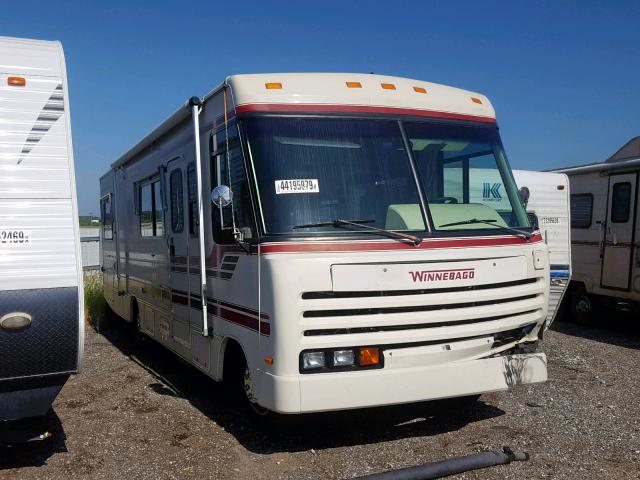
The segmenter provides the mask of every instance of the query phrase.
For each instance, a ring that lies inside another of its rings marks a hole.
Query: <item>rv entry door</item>
[[[602,274],[601,287],[622,290],[629,290],[630,277],[634,237],[636,205],[637,173],[610,175],[609,182],[607,210],[607,216],[604,237]]]
[[[193,267],[191,265],[189,251],[189,239],[186,210],[187,202],[186,173],[186,165],[183,157],[178,157],[167,163],[166,177],[168,197],[168,213],[167,244],[170,263],[169,283],[171,292],[171,331],[172,341],[184,348],[190,348],[191,343],[190,324],[191,296],[189,295],[190,287],[189,282]]]

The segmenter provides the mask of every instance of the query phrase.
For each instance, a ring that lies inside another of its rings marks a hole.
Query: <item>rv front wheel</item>
[[[265,408],[259,405],[256,400],[250,372],[248,366],[245,365],[244,377],[243,378],[244,394],[248,405],[251,409],[254,414],[260,416],[264,416],[268,415],[269,411]]]

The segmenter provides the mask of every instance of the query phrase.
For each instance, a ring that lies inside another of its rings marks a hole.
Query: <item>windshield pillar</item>
[[[406,153],[408,157],[411,169],[418,193],[422,213],[426,223],[426,232],[432,232],[432,222],[422,187],[420,182],[416,165],[413,157],[411,148],[402,123],[399,119],[398,123]]]

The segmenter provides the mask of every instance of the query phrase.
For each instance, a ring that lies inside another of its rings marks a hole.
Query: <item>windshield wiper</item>
[[[390,237],[410,241],[414,246],[418,246],[422,242],[421,238],[413,235],[397,232],[376,227],[366,224],[375,222],[375,220],[351,220],[335,219],[337,220],[307,224],[295,225],[292,229],[308,228],[324,226],[333,226],[335,229],[345,225],[350,225],[365,229]]]
[[[439,225],[438,229],[439,228],[455,226],[472,224],[477,223],[486,224],[521,235],[527,240],[533,237],[532,233],[511,227],[496,224],[497,220],[495,219],[481,219],[473,218],[466,220]]]

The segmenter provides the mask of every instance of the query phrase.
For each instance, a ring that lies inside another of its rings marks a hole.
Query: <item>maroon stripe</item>
[[[372,242],[368,241],[345,243],[306,243],[268,244],[261,245],[260,251],[265,254],[272,253],[330,252],[339,252],[403,250],[446,248],[477,247],[505,245],[515,245],[536,243],[542,241],[542,235],[538,234],[529,239],[525,239],[521,237],[505,237],[473,239],[473,238],[450,240],[425,240],[417,247],[406,243],[396,242]]]
[[[447,112],[407,108],[374,106],[352,105],[299,104],[251,104],[238,106],[236,110],[239,114],[251,112],[322,112],[361,113],[373,113],[393,115],[404,115],[459,120],[470,121],[493,124],[497,123],[495,118],[472,115]]]
[[[224,319],[251,329],[257,331],[264,335],[270,335],[270,323],[261,320],[269,320],[269,316],[265,313],[259,313],[261,319],[228,309],[231,308],[241,310],[257,316],[258,312],[250,308],[228,303],[213,299],[208,299],[208,306],[211,313]],[[189,296],[185,293],[177,291],[172,291],[172,302],[183,305],[188,305]],[[195,295],[191,295],[191,307],[201,311],[202,309],[200,297]]]

